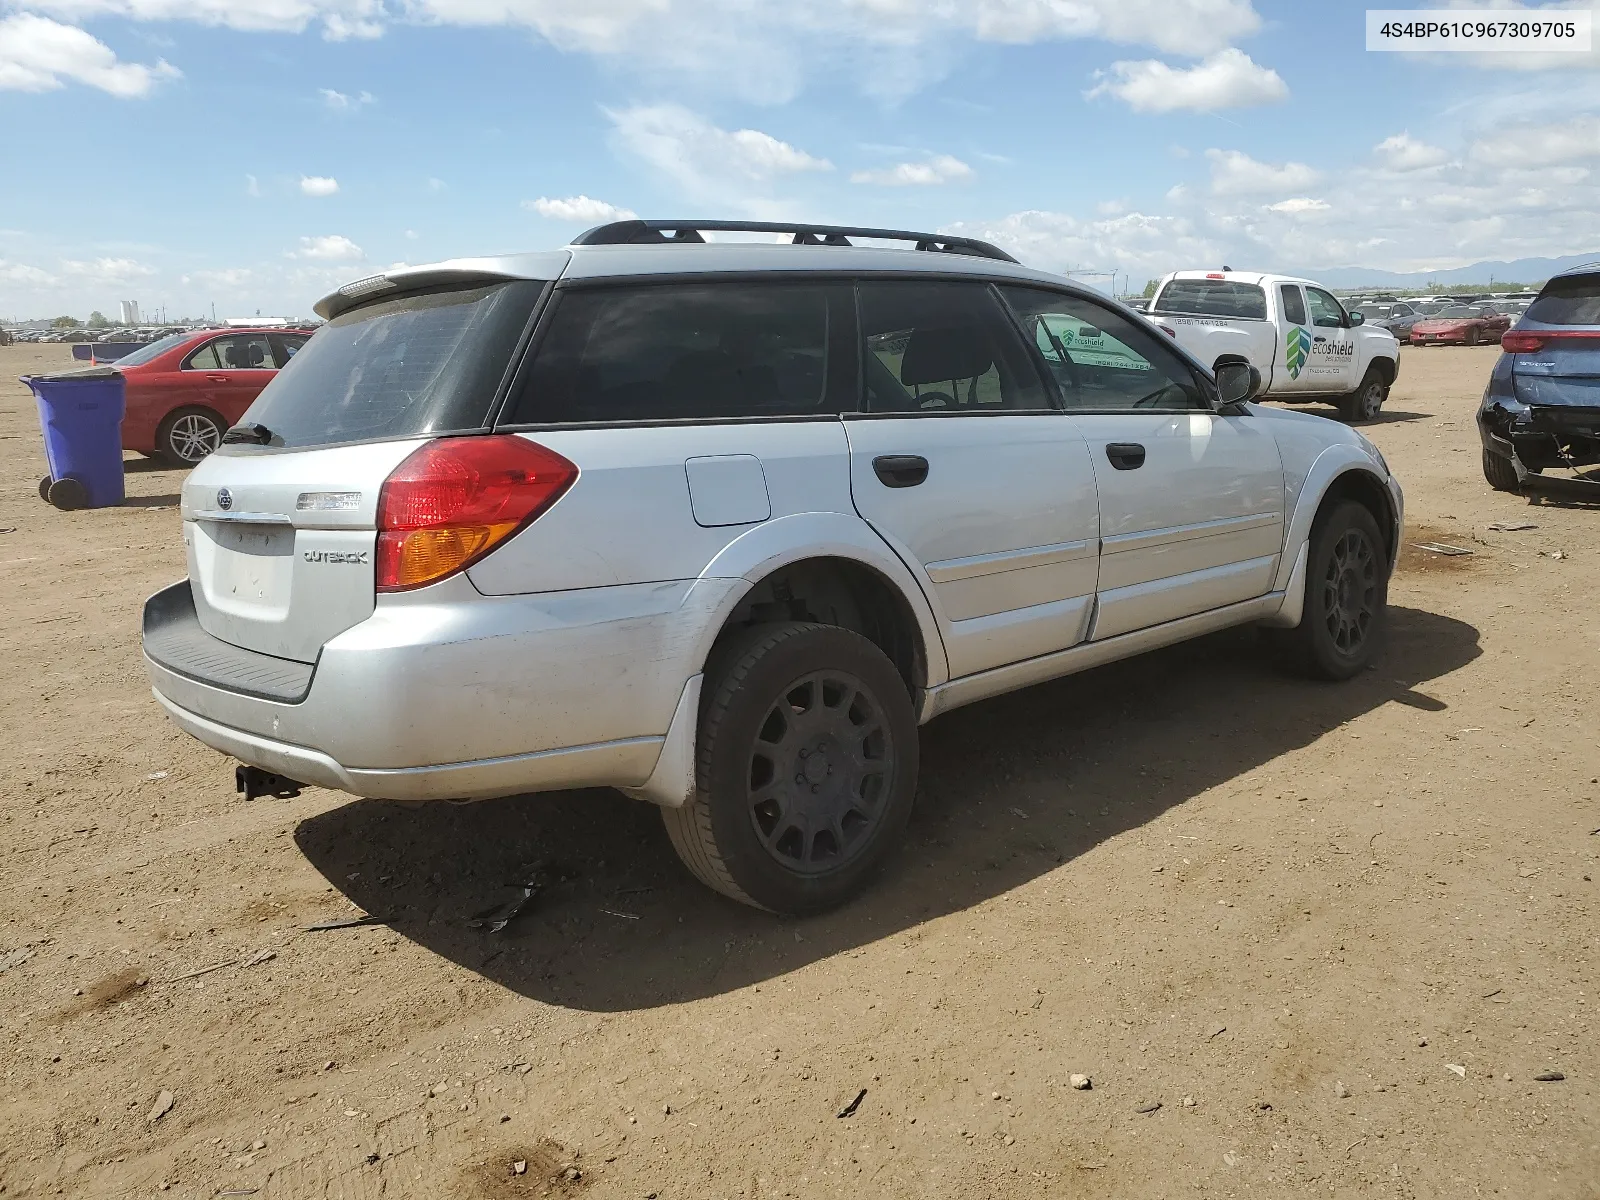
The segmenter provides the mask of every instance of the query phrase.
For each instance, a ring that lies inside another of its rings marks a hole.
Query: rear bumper
[[[636,786],[647,780],[660,754],[664,737],[643,737],[493,758],[393,769],[347,767],[319,749],[278,741],[220,724],[177,705],[157,688],[154,697],[180,727],[207,745],[239,761],[310,784],[372,798],[404,800],[479,799],[530,792],[592,786]]]
[[[146,664],[155,695],[176,722],[201,741],[252,766],[356,794],[395,799],[472,798],[578,786],[639,786],[650,776],[687,681],[699,672],[714,614],[741,580],[703,580],[488,598],[459,578],[380,605],[370,618],[326,642],[298,701],[243,679],[233,659],[251,654],[213,639],[216,663],[190,646],[181,662],[170,646],[146,640]]]

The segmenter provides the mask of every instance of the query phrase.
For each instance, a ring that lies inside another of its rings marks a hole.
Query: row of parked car
[[[147,343],[168,335],[189,330],[189,326],[143,327],[119,327],[107,330],[96,328],[46,329],[24,329],[11,331],[12,341],[19,344],[26,343],[101,343],[124,342]]]

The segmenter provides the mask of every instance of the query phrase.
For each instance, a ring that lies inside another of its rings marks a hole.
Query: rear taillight
[[[1501,336],[1501,345],[1504,350],[1515,353],[1527,353],[1541,350],[1551,343],[1572,340],[1600,340],[1600,330],[1568,330],[1556,331],[1549,330],[1540,332],[1509,331]]]
[[[1158,328],[1164,333],[1171,337],[1176,338],[1176,330],[1163,324],[1158,324]]]
[[[380,592],[402,591],[432,583],[463,569],[546,511],[578,478],[578,468],[560,454],[518,436],[498,435],[437,439],[418,448],[387,477],[380,492],[377,517],[376,589]]]

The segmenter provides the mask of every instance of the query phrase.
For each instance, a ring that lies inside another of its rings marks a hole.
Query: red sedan
[[[1412,326],[1410,340],[1414,345],[1447,344],[1462,344],[1470,346],[1497,343],[1500,337],[1511,326],[1511,318],[1486,304],[1448,306]]]
[[[306,330],[278,329],[202,330],[165,337],[111,364],[125,376],[126,412],[122,428],[123,447],[181,467],[192,466],[217,448],[226,429],[236,423],[254,399],[311,335]]]

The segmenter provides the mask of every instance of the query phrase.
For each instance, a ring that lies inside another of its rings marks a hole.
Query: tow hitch
[[[245,801],[251,801],[262,796],[286,799],[300,795],[304,784],[280,774],[270,772],[254,767],[241,765],[237,767],[235,775],[236,791],[243,794]]]

